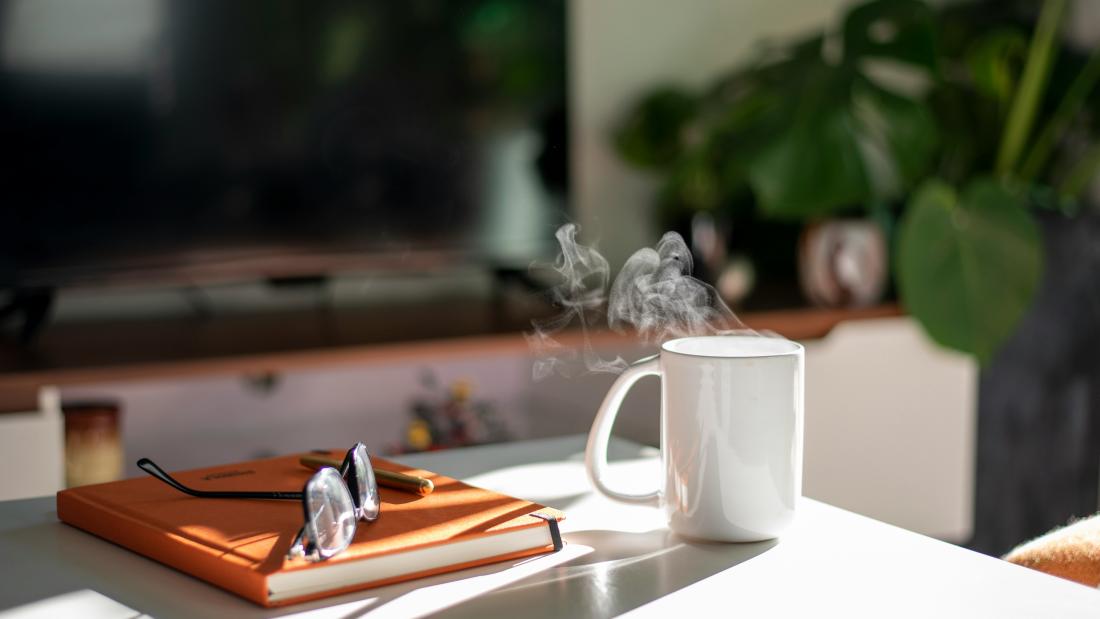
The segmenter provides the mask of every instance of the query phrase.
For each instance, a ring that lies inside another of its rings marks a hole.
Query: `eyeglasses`
[[[342,552],[351,544],[359,521],[373,522],[380,515],[380,502],[376,480],[367,450],[362,443],[356,443],[347,453],[339,470],[325,466],[316,471],[306,483],[302,492],[263,491],[207,491],[190,488],[177,481],[148,458],[142,458],[136,463],[139,468],[183,493],[200,498],[223,498],[301,500],[305,523],[294,538],[287,558],[305,558],[311,561],[323,561]]]

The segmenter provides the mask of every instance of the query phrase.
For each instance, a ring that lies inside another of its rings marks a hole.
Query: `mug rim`
[[[744,334],[713,334],[711,335],[703,335],[679,337],[663,342],[660,347],[662,354],[669,354],[695,358],[718,359],[746,359],[787,357],[804,353],[804,346],[798,342],[784,338],[770,338],[765,336]],[[772,340],[781,340],[791,346],[790,350],[780,352],[748,355],[715,355],[701,354],[668,349],[669,345],[687,340],[702,339],[712,339],[715,338],[734,338],[755,340],[760,338]]]

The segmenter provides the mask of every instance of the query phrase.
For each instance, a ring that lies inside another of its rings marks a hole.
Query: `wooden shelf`
[[[451,301],[413,307],[319,312],[278,313],[210,319],[173,320],[52,326],[30,348],[0,341],[0,410],[18,410],[33,405],[35,392],[43,385],[70,385],[123,381],[285,371],[356,364],[386,363],[400,360],[525,352],[528,348],[522,332],[529,327],[530,312],[516,314],[480,303]],[[812,339],[822,337],[841,321],[896,316],[902,312],[895,304],[868,308],[832,310],[805,309],[742,314],[741,319],[751,328],[772,330],[791,339]],[[628,338],[606,331],[592,334],[595,346],[629,344]],[[565,344],[581,342],[580,332],[566,332],[559,337]]]

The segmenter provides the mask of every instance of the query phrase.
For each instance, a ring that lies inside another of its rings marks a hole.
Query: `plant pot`
[[[856,307],[872,305],[881,301],[885,292],[888,279],[889,264],[886,238],[880,226],[869,219],[836,219],[810,224],[805,227],[799,241],[799,281],[804,294],[813,305],[823,307]]]

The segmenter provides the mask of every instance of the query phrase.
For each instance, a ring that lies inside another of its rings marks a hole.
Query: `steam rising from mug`
[[[550,319],[532,321],[534,331],[525,335],[537,356],[532,373],[536,381],[556,372],[564,376],[570,375],[578,358],[582,358],[586,371],[619,373],[626,369],[628,363],[620,357],[605,361],[593,350],[588,335],[589,329],[598,324],[606,311],[607,326],[619,333],[634,332],[644,342],[653,343],[684,336],[714,334],[746,328],[736,316],[721,300],[714,288],[691,276],[693,263],[690,250],[680,235],[674,232],[666,233],[655,248],[641,248],[629,258],[607,293],[610,276],[609,263],[593,248],[576,242],[576,224],[565,224],[555,232],[561,251],[553,266],[560,279],[549,291],[554,304],[563,311]],[[582,331],[583,343],[580,351],[560,344],[553,336],[575,321]]]
[[[682,237],[674,232],[667,232],[654,249],[646,248],[640,249],[629,258],[611,288],[607,314],[609,326],[620,334],[631,328],[644,340],[651,342],[693,335],[711,334],[743,326],[734,314],[720,298],[714,288],[691,276],[693,264],[690,251]]]
[[[533,332],[524,334],[537,357],[532,370],[534,380],[540,380],[555,372],[567,377],[573,373],[573,364],[579,356],[578,350],[564,346],[552,336],[576,321],[584,335],[582,352],[584,364],[589,371],[618,373],[626,369],[628,363],[619,356],[610,361],[604,360],[595,353],[588,338],[588,328],[599,320],[605,304],[607,286],[610,279],[610,269],[607,260],[593,248],[578,244],[576,240],[577,225],[567,224],[560,227],[555,235],[562,250],[553,266],[561,280],[548,291],[553,303],[562,310],[560,314],[549,319],[532,321]]]

